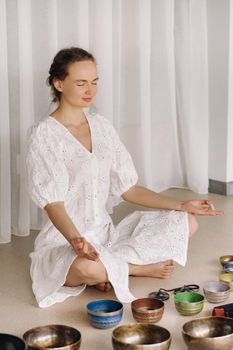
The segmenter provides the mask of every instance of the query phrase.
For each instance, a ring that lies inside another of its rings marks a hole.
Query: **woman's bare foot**
[[[139,276],[150,277],[166,279],[166,278],[170,278],[172,273],[174,270],[175,266],[175,262],[172,260],[167,260],[161,262],[145,265],[137,265],[129,264],[129,267],[130,275],[135,276]]]
[[[112,288],[112,286],[110,282],[105,282],[101,283],[97,284],[96,283],[95,288],[101,291],[107,292],[111,290]]]

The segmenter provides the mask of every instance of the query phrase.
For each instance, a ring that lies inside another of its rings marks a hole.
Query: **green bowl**
[[[204,304],[204,297],[202,294],[195,292],[182,292],[175,294],[174,298],[175,306],[177,310],[181,315],[188,316],[194,315],[199,313],[202,311]]]

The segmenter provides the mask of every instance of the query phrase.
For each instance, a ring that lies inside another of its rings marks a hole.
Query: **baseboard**
[[[227,196],[232,195],[233,195],[233,182],[223,182],[215,180],[209,179],[209,191],[210,193],[214,193]]]

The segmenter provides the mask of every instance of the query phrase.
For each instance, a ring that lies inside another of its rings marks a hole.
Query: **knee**
[[[75,268],[78,274],[84,278],[89,278],[87,279],[94,277],[95,273],[95,268],[94,264],[97,264],[93,261],[89,260],[85,258],[78,258],[76,261]]]
[[[89,260],[88,259],[79,257],[75,261],[75,266],[73,266],[76,277],[77,276],[79,276],[79,278],[82,282],[83,283],[90,285],[94,285],[101,282],[105,282],[107,279],[107,275],[106,270],[101,261],[97,262]]]
[[[198,229],[199,225],[196,218],[193,214],[188,214],[189,231],[189,236],[191,237]]]

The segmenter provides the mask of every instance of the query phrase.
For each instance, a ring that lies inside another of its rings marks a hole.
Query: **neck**
[[[51,115],[60,122],[65,125],[70,125],[78,126],[83,123],[83,122],[85,119],[85,115],[82,108],[80,108],[69,106],[64,107],[63,105],[59,105],[59,106]]]

